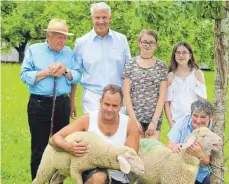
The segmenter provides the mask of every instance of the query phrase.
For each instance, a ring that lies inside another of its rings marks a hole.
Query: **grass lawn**
[[[29,94],[28,93],[28,87],[20,81],[19,74],[20,76],[20,65],[16,64],[1,64],[1,72],[2,86],[1,103],[2,107],[1,116],[1,128],[2,132],[1,137],[1,147],[2,159],[1,166],[2,174],[1,176],[2,180],[2,184],[27,184],[31,183],[30,176],[30,137],[29,128],[27,120],[27,111],[26,111]],[[209,101],[213,102],[214,94],[214,72],[205,72],[205,77],[207,86],[208,98]],[[168,123],[164,117],[161,134],[161,140],[164,144],[167,140],[166,136],[169,130]],[[78,111],[78,115],[82,115],[81,102],[81,87],[78,88],[76,99],[77,107]],[[229,100],[227,100],[227,117],[225,136],[225,141],[229,136]],[[225,153],[226,157],[229,156],[229,141],[225,146]],[[226,183],[229,183],[229,173],[225,174],[225,179]],[[72,183],[70,179],[69,179],[64,183],[68,184]],[[227,162],[227,168],[229,168],[229,159]],[[227,95],[229,98],[229,90]]]

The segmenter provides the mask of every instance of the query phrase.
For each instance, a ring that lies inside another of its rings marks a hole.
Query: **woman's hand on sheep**
[[[195,156],[199,158],[203,156],[203,153],[200,145],[198,144],[200,143],[194,142],[187,150],[189,154]]]
[[[157,123],[153,122],[152,121],[149,125],[147,130],[146,133],[147,136],[152,136],[156,133]]]
[[[182,145],[180,144],[176,144],[174,145],[172,150],[174,151],[172,152],[179,153],[180,153],[182,148]]]
[[[88,152],[88,147],[83,143],[75,141],[73,141],[69,143],[68,146],[67,151],[71,153],[73,155],[78,157],[83,156]]]

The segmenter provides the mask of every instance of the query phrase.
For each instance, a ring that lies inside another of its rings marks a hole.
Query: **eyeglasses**
[[[177,52],[176,50],[175,55],[177,56],[184,55],[182,56],[187,56],[191,53],[187,52]]]
[[[153,47],[157,45],[157,43],[153,42],[148,42],[145,40],[144,40],[140,42],[143,46],[145,46],[149,45],[149,47]]]

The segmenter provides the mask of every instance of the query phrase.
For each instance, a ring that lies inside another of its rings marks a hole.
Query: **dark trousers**
[[[44,98],[46,99],[30,96],[29,102],[27,107],[28,119],[30,129],[31,139],[31,169],[32,181],[36,176],[36,175],[44,150],[48,144],[50,132],[51,124],[52,103],[52,98]],[[56,99],[55,111],[54,118],[54,122],[53,133],[55,133],[65,126],[69,124],[70,112],[70,100],[68,96],[64,96],[66,97]]]
[[[207,176],[206,176],[202,182],[200,182],[196,180],[195,183],[196,184],[210,184],[210,175],[209,175]]]

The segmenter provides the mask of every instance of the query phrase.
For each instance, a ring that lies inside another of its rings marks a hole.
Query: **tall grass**
[[[30,174],[30,136],[26,109],[29,95],[27,91],[28,91],[28,87],[20,81],[19,74],[20,76],[20,65],[16,64],[13,65],[9,64],[1,64],[2,93],[1,97],[2,111],[1,117],[2,123],[2,137],[1,141],[2,151],[2,164],[1,162],[2,170],[2,184],[27,184],[31,183]],[[214,92],[214,74],[211,72],[206,72],[205,76],[208,92],[208,100],[213,102]],[[167,140],[166,136],[169,130],[168,123],[164,117],[161,134],[161,140],[164,144]],[[78,116],[82,114],[81,101],[81,97],[82,91],[81,87],[77,90],[76,103],[78,112]],[[229,138],[229,110],[227,110],[226,134],[225,138]],[[229,154],[228,142],[226,147],[225,145],[225,155],[228,156]],[[70,179],[69,179],[64,183],[68,184],[72,183]],[[229,177],[228,174],[225,178],[226,181],[229,182]],[[227,109],[229,109],[229,99],[227,102]],[[229,161],[227,161],[227,168],[229,168]]]

